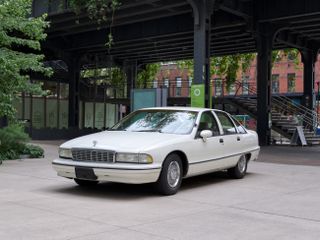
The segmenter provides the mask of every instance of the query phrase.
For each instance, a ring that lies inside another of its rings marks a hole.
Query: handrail
[[[295,103],[289,98],[285,96],[272,96],[272,103],[274,109],[276,109],[281,112],[290,113],[293,115],[295,115],[299,116],[300,120],[305,127],[310,128],[315,132],[317,128],[319,125],[319,117],[317,113],[315,111],[311,110],[300,104]],[[249,85],[249,87],[245,86],[242,82],[238,81],[234,82],[237,86],[236,93],[235,91],[235,96],[237,96],[240,89],[240,88],[244,89],[245,88],[248,92],[249,94],[256,95],[257,91],[255,87]]]

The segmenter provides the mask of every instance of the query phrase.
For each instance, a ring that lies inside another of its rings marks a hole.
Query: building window
[[[178,96],[181,96],[181,92],[182,82],[182,78],[181,77],[177,77],[176,80],[176,94],[174,95]]]
[[[177,77],[176,80],[176,87],[177,87],[181,88],[182,84],[182,78],[181,77]]]
[[[42,90],[46,92],[46,96],[40,95],[30,95],[25,93],[21,94],[21,102],[14,102],[15,105],[18,111],[17,116],[19,119],[30,120],[31,127],[35,129],[48,128],[68,128],[68,111],[69,84],[65,83],[59,83],[59,81],[34,80],[31,82],[40,84]]]
[[[190,75],[188,78],[188,89],[187,87],[188,92],[188,96],[190,97],[190,93],[193,79]]]
[[[272,93],[279,93],[279,74],[273,74],[272,77]]]
[[[188,79],[189,83],[189,87],[191,87],[192,83],[193,80],[191,76],[190,75]]]
[[[288,92],[290,93],[295,92],[295,90],[296,78],[295,73],[290,73],[287,75],[288,85]]]
[[[60,99],[68,99],[69,97],[69,84],[65,83],[60,83]]]
[[[181,96],[181,88],[178,88],[177,86],[176,91],[176,95],[177,97]]]
[[[153,88],[157,88],[158,87],[158,83],[157,80],[154,80],[153,83]]]
[[[248,95],[249,93],[249,76],[243,76],[242,83],[242,91],[243,95]]]
[[[58,86],[57,82],[49,81],[45,81],[42,88],[46,91],[47,95],[45,96],[48,98],[57,98],[58,94]]]
[[[164,82],[164,86],[168,88],[169,88],[169,79],[165,79]]]
[[[222,94],[222,79],[220,78],[215,78],[214,81],[215,92],[215,96],[221,96]]]

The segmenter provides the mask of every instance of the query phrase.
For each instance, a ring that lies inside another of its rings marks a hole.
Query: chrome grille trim
[[[72,148],[71,151],[72,153],[72,157],[73,161],[86,162],[106,163],[114,163],[115,161],[115,153],[114,151],[98,149],[92,149],[76,148]]]

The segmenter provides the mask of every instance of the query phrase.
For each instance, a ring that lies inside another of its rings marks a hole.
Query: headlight
[[[63,158],[67,158],[72,159],[72,154],[71,149],[59,148],[59,157]]]
[[[153,162],[153,158],[150,155],[146,154],[127,153],[126,153],[117,153],[116,156],[116,162],[131,163],[137,163],[148,164]]]

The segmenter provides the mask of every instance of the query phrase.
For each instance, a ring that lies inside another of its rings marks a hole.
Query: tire
[[[239,160],[236,166],[232,168],[228,169],[228,173],[231,178],[237,179],[241,179],[246,175],[247,167],[247,161],[245,156],[243,155],[242,155]]]
[[[181,185],[183,172],[182,163],[180,156],[176,154],[170,154],[165,160],[163,164],[161,173],[159,178],[157,182],[157,188],[160,194],[165,195],[172,195],[176,194],[179,189]]]
[[[84,187],[89,187],[97,185],[99,182],[100,181],[93,181],[81,179],[74,178],[74,180],[79,186]]]

